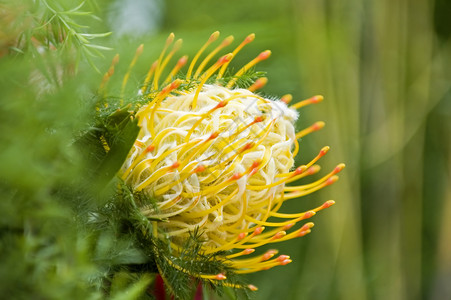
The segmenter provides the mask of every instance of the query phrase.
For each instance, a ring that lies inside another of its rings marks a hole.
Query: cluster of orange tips
[[[345,164],[340,164],[321,178],[306,184],[296,184],[300,179],[319,173],[320,167],[315,163],[328,152],[329,147],[325,147],[319,151],[318,155],[303,165],[294,167],[294,159],[299,151],[299,139],[324,127],[324,122],[318,122],[296,133],[295,126],[299,114],[296,110],[323,100],[323,96],[314,96],[289,106],[293,97],[287,94],[279,100],[269,99],[257,93],[267,82],[267,78],[259,78],[247,88],[238,87],[239,78],[271,55],[269,50],[263,51],[234,74],[228,74],[228,66],[241,50],[255,38],[254,34],[249,35],[229,53],[218,57],[218,53],[232,44],[233,36],[227,37],[205,55],[206,49],[219,39],[219,32],[214,32],[190,62],[187,56],[179,57],[172,69],[166,68],[181,45],[181,40],[174,41],[174,35],[170,34],[158,59],[151,65],[137,93],[149,101],[138,108],[135,115],[141,128],[138,137],[121,169],[119,175],[133,190],[144,193],[156,201],[156,206],[144,203],[140,208],[142,215],[154,219],[155,229],[152,237],[167,240],[176,254],[181,252],[184,242],[195,229],[202,234],[202,253],[209,254],[225,251],[229,253],[222,258],[238,273],[250,273],[290,263],[291,259],[286,255],[277,255],[277,250],[270,250],[260,255],[252,255],[256,248],[265,245],[289,240],[309,234],[314,224],[306,221],[318,212],[335,204],[332,199],[309,211],[296,213],[280,213],[279,209],[285,201],[308,195],[335,182]],[[172,263],[174,267],[195,277],[226,282],[227,274],[193,274]],[[133,67],[144,49],[140,45],[122,82],[122,95]],[[102,81],[101,90],[105,89],[118,61],[117,55]],[[252,290],[256,290],[255,286],[248,286]]]

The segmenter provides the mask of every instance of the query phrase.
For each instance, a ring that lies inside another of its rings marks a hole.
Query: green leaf
[[[149,274],[145,274],[140,277],[137,281],[127,287],[127,284],[129,284],[130,279],[127,274],[118,274],[117,277],[113,281],[112,288],[116,288],[117,292],[113,293],[111,296],[111,300],[122,300],[139,299],[144,294],[145,294],[148,287],[154,279],[155,275],[153,276]]]
[[[104,120],[100,120],[98,124],[86,132],[78,141],[80,149],[85,155],[91,166],[92,179],[98,184],[94,185],[98,188],[104,188],[113,179],[125,160],[138,134],[139,130],[136,119],[132,119],[132,113],[128,111],[124,108],[113,113]]]
[[[107,33],[92,34],[84,33],[80,33],[80,35],[85,37],[89,39],[101,37],[105,37],[110,35],[113,33],[111,32],[105,32]]]
[[[87,44],[84,46],[91,48],[102,50],[113,50],[112,48],[108,47],[106,47],[98,45],[91,44]]]

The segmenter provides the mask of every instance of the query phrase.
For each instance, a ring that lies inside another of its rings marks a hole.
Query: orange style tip
[[[324,155],[330,150],[330,147],[328,146],[326,146],[322,148],[319,155],[323,156]]]
[[[301,165],[303,166],[300,166],[294,171],[292,176],[295,176],[303,173],[307,168],[305,165]]]
[[[247,232],[242,232],[239,234],[238,235],[237,239],[240,240],[244,239],[247,235]]]
[[[208,139],[209,140],[211,140],[217,138],[219,136],[219,132],[216,132],[212,133]]]
[[[230,45],[233,41],[234,40],[234,36],[232,35],[229,36],[223,40],[224,41],[220,44],[225,47],[226,46]]]
[[[286,104],[289,104],[292,100],[293,98],[291,94],[287,94],[283,96],[282,96],[280,100]]]
[[[315,131],[322,129],[325,125],[325,122],[321,121],[319,121],[317,122],[312,125],[312,129]]]
[[[171,168],[173,168],[174,169],[179,167],[180,166],[180,162],[178,161],[174,162],[171,166]]]
[[[224,100],[220,101],[214,108],[215,109],[221,108],[226,106],[228,103],[228,101]]]
[[[254,123],[258,123],[263,121],[265,120],[265,116],[263,115],[261,116],[259,116],[255,117],[254,122]]]
[[[202,172],[206,170],[206,167],[204,165],[200,165],[196,167],[193,171],[193,173],[198,173]]]
[[[333,173],[334,171],[334,174],[338,173],[344,169],[345,168],[345,164],[343,163],[340,164],[335,167]]]
[[[280,265],[286,265],[292,262],[292,260],[291,259],[287,259],[285,260],[281,262],[280,261]]]
[[[208,42],[213,42],[220,36],[220,32],[219,31],[215,31],[214,34],[213,32],[209,38]]]
[[[329,200],[327,201],[320,207],[324,209],[329,207],[335,204],[335,201],[333,200]]]
[[[314,223],[313,222],[309,222],[305,224],[302,226],[302,227],[306,229],[310,229],[314,227]]]
[[[254,161],[250,168],[251,169],[253,169],[257,167],[261,164],[261,161],[262,160],[258,159]]]
[[[148,152],[152,152],[155,148],[156,147],[152,144],[150,145],[146,148],[147,153]]]
[[[151,66],[151,69],[155,69],[157,66],[159,61],[157,60],[156,62],[155,60]]]
[[[242,152],[247,151],[245,150],[251,149],[254,145],[256,143],[252,142],[248,142],[245,146],[244,145],[241,151]]]
[[[142,43],[137,49],[136,51],[136,55],[139,55],[143,52],[144,46]]]
[[[259,227],[258,227],[254,230],[253,235],[258,235],[262,233],[264,231],[265,227],[261,226]]]
[[[284,231],[291,229],[295,224],[296,223],[291,223],[286,225],[282,228]]]
[[[233,58],[233,54],[231,53],[229,53],[225,55],[220,58],[219,59],[217,63],[220,65],[221,65],[228,62]]]
[[[166,41],[166,45],[168,45],[172,43],[175,38],[175,34],[171,32],[168,37]]]
[[[254,250],[256,249],[250,248],[243,250],[243,254],[246,255],[250,254],[256,251]]]
[[[260,78],[258,78],[250,88],[254,90],[256,90],[260,89],[266,85],[268,81],[268,78],[264,77]]]
[[[227,277],[222,273],[220,273],[216,275],[215,278],[217,280],[225,280]]]
[[[296,236],[298,237],[302,237],[312,232],[311,231],[309,228],[308,230],[306,230],[299,232],[300,233]]]
[[[168,89],[172,90],[177,88],[181,85],[182,81],[181,79],[177,79],[175,80],[170,84],[170,88]]]
[[[264,254],[263,254],[261,258],[261,261],[266,261],[272,258],[276,253],[268,252]]]
[[[113,59],[112,61],[112,65],[116,65],[119,61],[119,54],[116,54]]]
[[[182,39],[178,39],[175,43],[173,47],[173,51],[176,51],[180,49],[183,43],[183,40]]]
[[[255,38],[255,34],[253,33],[250,34],[245,38],[244,43],[248,43],[252,42]]]
[[[318,103],[322,101],[323,101],[324,97],[321,95],[315,95],[317,96],[313,96],[311,99],[311,102],[314,103]]]
[[[181,79],[177,79],[175,80],[161,90],[160,95],[167,93],[179,87],[183,81]]]
[[[180,162],[178,161],[174,162],[171,166],[171,169],[176,169],[180,166]]]
[[[311,175],[316,173],[320,171],[319,170],[322,168],[318,165],[315,165],[311,166],[308,170],[308,174]]]
[[[255,286],[250,284],[251,285],[246,286],[252,291],[256,291],[259,289]]]
[[[237,180],[238,180],[244,175],[241,173],[235,173],[230,179],[230,181]]]
[[[307,219],[312,217],[317,213],[314,211],[309,211],[305,212],[305,213],[303,217],[303,219]]]
[[[268,250],[265,254],[270,254],[271,256],[271,257],[278,253],[278,250],[274,249],[272,249]]]
[[[286,232],[284,231],[280,231],[276,233],[273,237],[273,239],[279,239],[285,236],[286,234]]]
[[[290,256],[286,255],[279,255],[281,256],[277,257],[277,261],[282,262],[286,260],[290,259]]]
[[[266,50],[266,51],[261,52],[258,57],[259,60],[264,60],[270,57],[271,53],[271,51],[270,50]]]
[[[268,82],[268,78],[266,77],[260,77],[262,78],[258,78],[256,81],[256,83],[260,84],[258,85],[263,85],[267,83]]]
[[[338,180],[339,178],[339,177],[335,175],[326,180],[325,185],[329,185],[332,184]]]
[[[182,66],[183,66],[187,63],[188,59],[188,56],[184,55],[186,56],[183,56],[178,60],[177,65],[181,67]]]

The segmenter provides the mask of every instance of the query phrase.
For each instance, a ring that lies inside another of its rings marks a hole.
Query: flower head
[[[227,66],[242,48],[254,39],[254,34],[250,35],[232,52],[220,57],[215,63],[209,62],[221,49],[232,43],[233,37],[228,37],[201,61],[199,59],[206,48],[218,38],[219,33],[215,31],[195,56],[188,67],[185,78],[178,76],[180,70],[188,61],[186,56],[181,57],[172,70],[167,71],[166,79],[162,79],[169,61],[180,46],[180,41],[175,42],[172,50],[166,54],[175,37],[171,34],[158,60],[152,65],[138,93],[147,100],[136,111],[140,132],[118,176],[135,191],[143,193],[153,200],[140,206],[140,214],[155,221],[154,237],[168,240],[175,253],[180,253],[184,243],[193,231],[198,230],[202,238],[201,252],[205,254],[228,253],[222,255],[237,273],[248,273],[290,263],[290,256],[282,255],[276,257],[277,251],[271,250],[261,255],[242,259],[260,246],[303,236],[309,233],[314,223],[303,221],[311,217],[318,211],[335,203],[331,200],[309,211],[287,214],[278,212],[284,201],[309,194],[337,181],[336,174],[344,168],[342,163],[322,178],[310,184],[291,186],[286,185],[320,171],[315,162],[329,150],[325,146],[313,160],[296,168],[293,162],[299,148],[298,139],[323,127],[324,123],[318,122],[307,128],[296,133],[294,125],[298,117],[297,109],[308,104],[322,101],[322,96],[315,96],[288,107],[291,97],[287,95],[278,100],[265,98],[255,92],[267,82],[266,78],[258,78],[246,89],[237,87],[238,82],[254,65],[270,56],[270,51],[264,51],[234,74],[227,74]],[[224,280],[226,275],[222,273],[214,275],[194,274],[190,275],[217,280]],[[123,82],[124,89],[131,69],[142,50],[141,45]],[[102,89],[114,70],[116,58],[110,71],[106,74],[102,83]],[[174,264],[175,268],[183,269]]]

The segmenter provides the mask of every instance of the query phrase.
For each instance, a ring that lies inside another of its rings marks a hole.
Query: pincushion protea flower
[[[309,234],[314,223],[308,222],[292,229],[297,224],[311,217],[317,212],[335,203],[331,200],[309,211],[289,214],[277,212],[285,201],[309,194],[334,182],[339,178],[335,175],[343,169],[343,163],[320,179],[309,184],[290,186],[286,185],[320,171],[316,163],[330,148],[324,147],[314,159],[304,165],[294,168],[294,158],[299,151],[298,139],[323,127],[324,123],[318,122],[307,128],[296,133],[294,125],[298,117],[296,109],[322,100],[322,96],[316,96],[289,106],[291,95],[286,95],[278,100],[266,98],[254,92],[266,84],[267,78],[259,78],[246,89],[236,87],[238,82],[254,65],[270,56],[271,51],[264,51],[233,75],[226,74],[229,63],[242,48],[254,39],[254,34],[249,35],[237,48],[210,64],[211,59],[222,49],[232,43],[233,37],[228,37],[195,67],[205,49],[218,38],[219,33],[215,31],[189,64],[185,77],[180,76],[179,71],[188,61],[186,55],[180,58],[173,69],[167,72],[165,80],[161,79],[171,58],[180,46],[181,40],[175,42],[172,51],[166,54],[175,37],[170,35],[159,58],[151,67],[138,92],[146,101],[136,109],[135,116],[141,129],[137,138],[119,173],[123,181],[133,190],[147,195],[152,200],[139,206],[141,215],[153,221],[153,238],[167,240],[175,256],[183,250],[183,244],[194,230],[199,230],[202,239],[201,252],[205,254],[219,254],[231,266],[235,273],[248,273],[290,263],[290,257],[286,255],[275,256],[278,250],[270,250],[261,255],[245,258],[262,245],[289,240]],[[219,281],[226,279],[227,273],[211,274],[193,273],[170,261],[171,266],[194,277]],[[126,86],[131,69],[144,48],[140,45],[122,84],[122,91]],[[104,90],[118,60],[116,56],[110,69],[105,75],[101,85]]]

